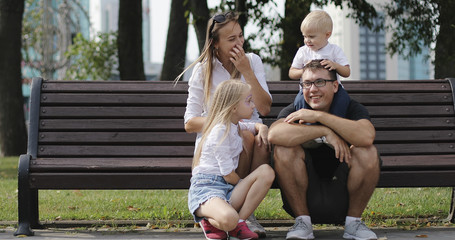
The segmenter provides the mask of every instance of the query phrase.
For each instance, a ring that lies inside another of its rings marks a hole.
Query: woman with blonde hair
[[[263,116],[269,114],[272,98],[266,83],[264,67],[259,56],[252,53],[245,53],[243,49],[244,38],[242,30],[238,22],[238,15],[233,12],[224,13],[216,15],[209,20],[207,28],[205,47],[198,59],[176,78],[177,82],[189,68],[194,67],[192,75],[189,82],[187,105],[184,118],[185,130],[190,133],[197,132],[196,144],[196,148],[201,136],[200,132],[206,120],[207,115],[210,111],[209,107],[211,99],[216,87],[221,83],[229,79],[237,79],[243,82],[248,83],[251,87],[252,99],[256,105],[251,119],[245,119],[241,121],[247,121],[262,123],[259,114]],[[240,155],[239,167],[236,170],[240,177],[244,177],[262,164],[270,162],[270,148],[266,145],[261,143],[259,137],[245,130],[243,135],[244,149]],[[253,213],[247,220],[248,226],[262,237],[265,237],[265,230],[257,221]]]
[[[226,239],[231,236],[240,239],[257,239],[258,235],[250,230],[247,226],[245,220],[257,207],[266,195],[274,179],[274,170],[267,164],[262,164],[242,179],[236,172],[243,143],[242,136],[244,131],[256,133],[262,144],[267,145],[268,127],[262,123],[246,122],[240,120],[251,118],[255,105],[252,99],[251,86],[238,80],[229,80],[219,84],[212,98],[211,105],[211,110],[208,114],[202,132],[202,136],[195,153],[193,160],[191,184],[188,195],[188,207],[196,222],[199,222],[207,239]]]

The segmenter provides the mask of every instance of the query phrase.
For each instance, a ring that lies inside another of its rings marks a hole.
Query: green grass
[[[187,190],[39,190],[40,220],[115,220],[159,220],[163,221],[188,220],[192,219],[187,207]],[[409,228],[432,225],[448,225],[441,220],[446,219],[450,206],[451,188],[377,188],[363,216],[364,220],[371,226],[386,227],[400,227]],[[17,221],[17,168],[18,156],[8,158],[0,158],[0,221]],[[272,189],[255,212],[258,219],[292,219],[281,208],[282,204],[279,190]]]

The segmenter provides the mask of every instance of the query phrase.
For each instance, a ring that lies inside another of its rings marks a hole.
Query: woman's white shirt
[[[229,132],[225,138],[225,133],[227,129],[224,124],[219,124],[215,125],[207,137],[202,147],[199,164],[193,169],[192,174],[194,175],[198,173],[211,174],[219,176],[226,176],[238,167],[239,156],[243,149],[242,140],[241,136],[239,134],[239,130],[247,130],[255,133],[255,123],[251,122],[239,122],[238,125],[231,123]]]
[[[188,82],[189,87],[188,90],[188,94],[186,110],[184,117],[184,123],[187,123],[191,118],[198,117],[203,117],[207,116],[208,110],[208,106],[205,105],[204,96],[204,64],[200,63],[197,63],[194,68],[191,76]],[[258,55],[251,53],[246,54],[250,61],[251,66],[256,77],[259,83],[266,92],[272,97],[267,86],[264,67],[262,61]],[[230,73],[225,69],[220,61],[215,57],[212,73],[212,84],[210,94],[212,96],[217,86],[222,82],[231,79]],[[259,116],[257,109],[255,109],[251,118],[243,121],[262,122]],[[240,79],[245,82],[243,74]]]

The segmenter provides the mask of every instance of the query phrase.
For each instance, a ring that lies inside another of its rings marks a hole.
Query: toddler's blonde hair
[[[326,12],[322,10],[315,10],[311,12],[304,18],[304,19],[301,24],[301,29],[302,33],[305,29],[308,30],[310,29],[313,30],[328,32],[332,32],[333,27],[333,23],[331,18],[329,14]]]

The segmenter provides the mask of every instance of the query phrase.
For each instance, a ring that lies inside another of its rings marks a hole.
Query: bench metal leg
[[[447,220],[452,223],[455,223],[455,188],[452,188],[452,189],[451,206],[449,211],[449,215]]]
[[[14,234],[14,236],[21,235],[32,236],[35,234],[32,230],[32,205],[33,197],[37,197],[37,193],[33,194],[30,188],[29,183],[29,171],[30,155],[21,155],[19,160],[18,173],[18,226],[17,230]]]

